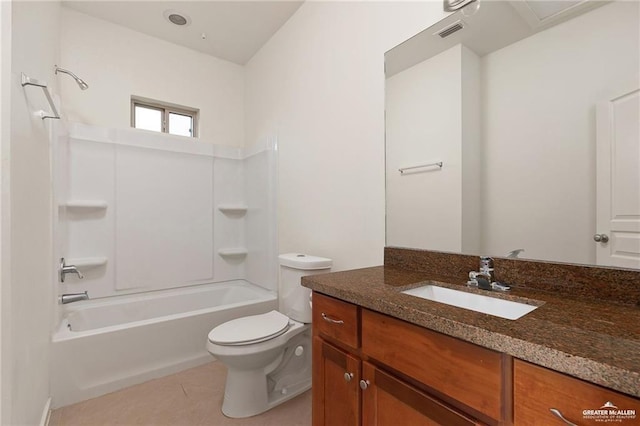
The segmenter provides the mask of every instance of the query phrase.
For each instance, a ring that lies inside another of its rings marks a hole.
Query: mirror
[[[551,1],[491,1],[479,0],[456,12],[393,49],[385,54],[386,186],[386,245],[391,246],[501,256],[522,248],[519,258],[640,268],[640,126],[638,116],[640,77],[640,11],[638,2]],[[597,195],[602,160],[603,106],[622,98],[626,103],[620,109],[632,123],[626,127],[630,139],[623,154],[618,154],[614,178],[624,183],[625,192],[613,187],[611,196]],[[601,212],[608,209],[622,218],[627,230],[603,229]],[[594,234],[608,234],[609,242],[594,242]],[[601,206],[605,197],[613,206]]]

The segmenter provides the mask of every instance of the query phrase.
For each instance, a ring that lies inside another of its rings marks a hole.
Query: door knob
[[[364,390],[365,390],[369,387],[370,383],[368,380],[360,380],[359,384],[361,389]]]
[[[599,242],[606,243],[609,241],[609,237],[605,234],[595,234],[593,238],[595,240],[593,241]]]
[[[353,373],[345,372],[344,374],[344,378],[346,382],[350,382],[354,376]]]

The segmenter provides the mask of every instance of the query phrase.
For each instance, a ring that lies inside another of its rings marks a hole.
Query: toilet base
[[[230,381],[228,376],[222,407],[222,413],[226,416],[232,418],[244,418],[254,416],[265,412],[284,402],[297,396],[311,388],[311,379],[299,384],[286,389],[285,393],[279,392],[272,392],[270,396],[266,390],[266,382],[261,390],[254,388],[247,392],[247,380],[254,384],[257,377],[252,377],[246,372],[237,372],[239,373],[235,380]],[[263,371],[261,374],[263,383],[265,378]]]
[[[240,370],[229,367],[226,382],[222,411],[225,416],[232,418],[242,418],[254,416],[264,412],[310,389],[311,385],[311,343],[310,328],[297,336],[293,337],[281,355],[267,367],[250,370]]]

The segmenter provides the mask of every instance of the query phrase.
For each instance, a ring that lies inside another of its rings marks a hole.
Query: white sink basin
[[[441,303],[512,320],[518,319],[537,308],[537,306],[486,296],[468,292],[451,289],[434,285],[427,285],[420,287],[404,291],[402,293]]]

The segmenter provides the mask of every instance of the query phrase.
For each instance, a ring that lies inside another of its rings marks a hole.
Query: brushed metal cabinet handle
[[[550,408],[550,412],[555,416],[562,420],[564,423],[570,426],[579,426],[565,418],[561,412],[557,409],[553,408]]]
[[[354,376],[353,373],[345,372],[344,374],[344,378],[346,382],[350,382]]]
[[[336,324],[344,324],[344,322],[343,320],[339,320],[333,319],[328,316],[323,312],[322,311],[321,315],[324,320],[331,323]]]
[[[361,389],[364,390],[365,390],[369,387],[370,383],[368,380],[360,380],[359,384]]]

